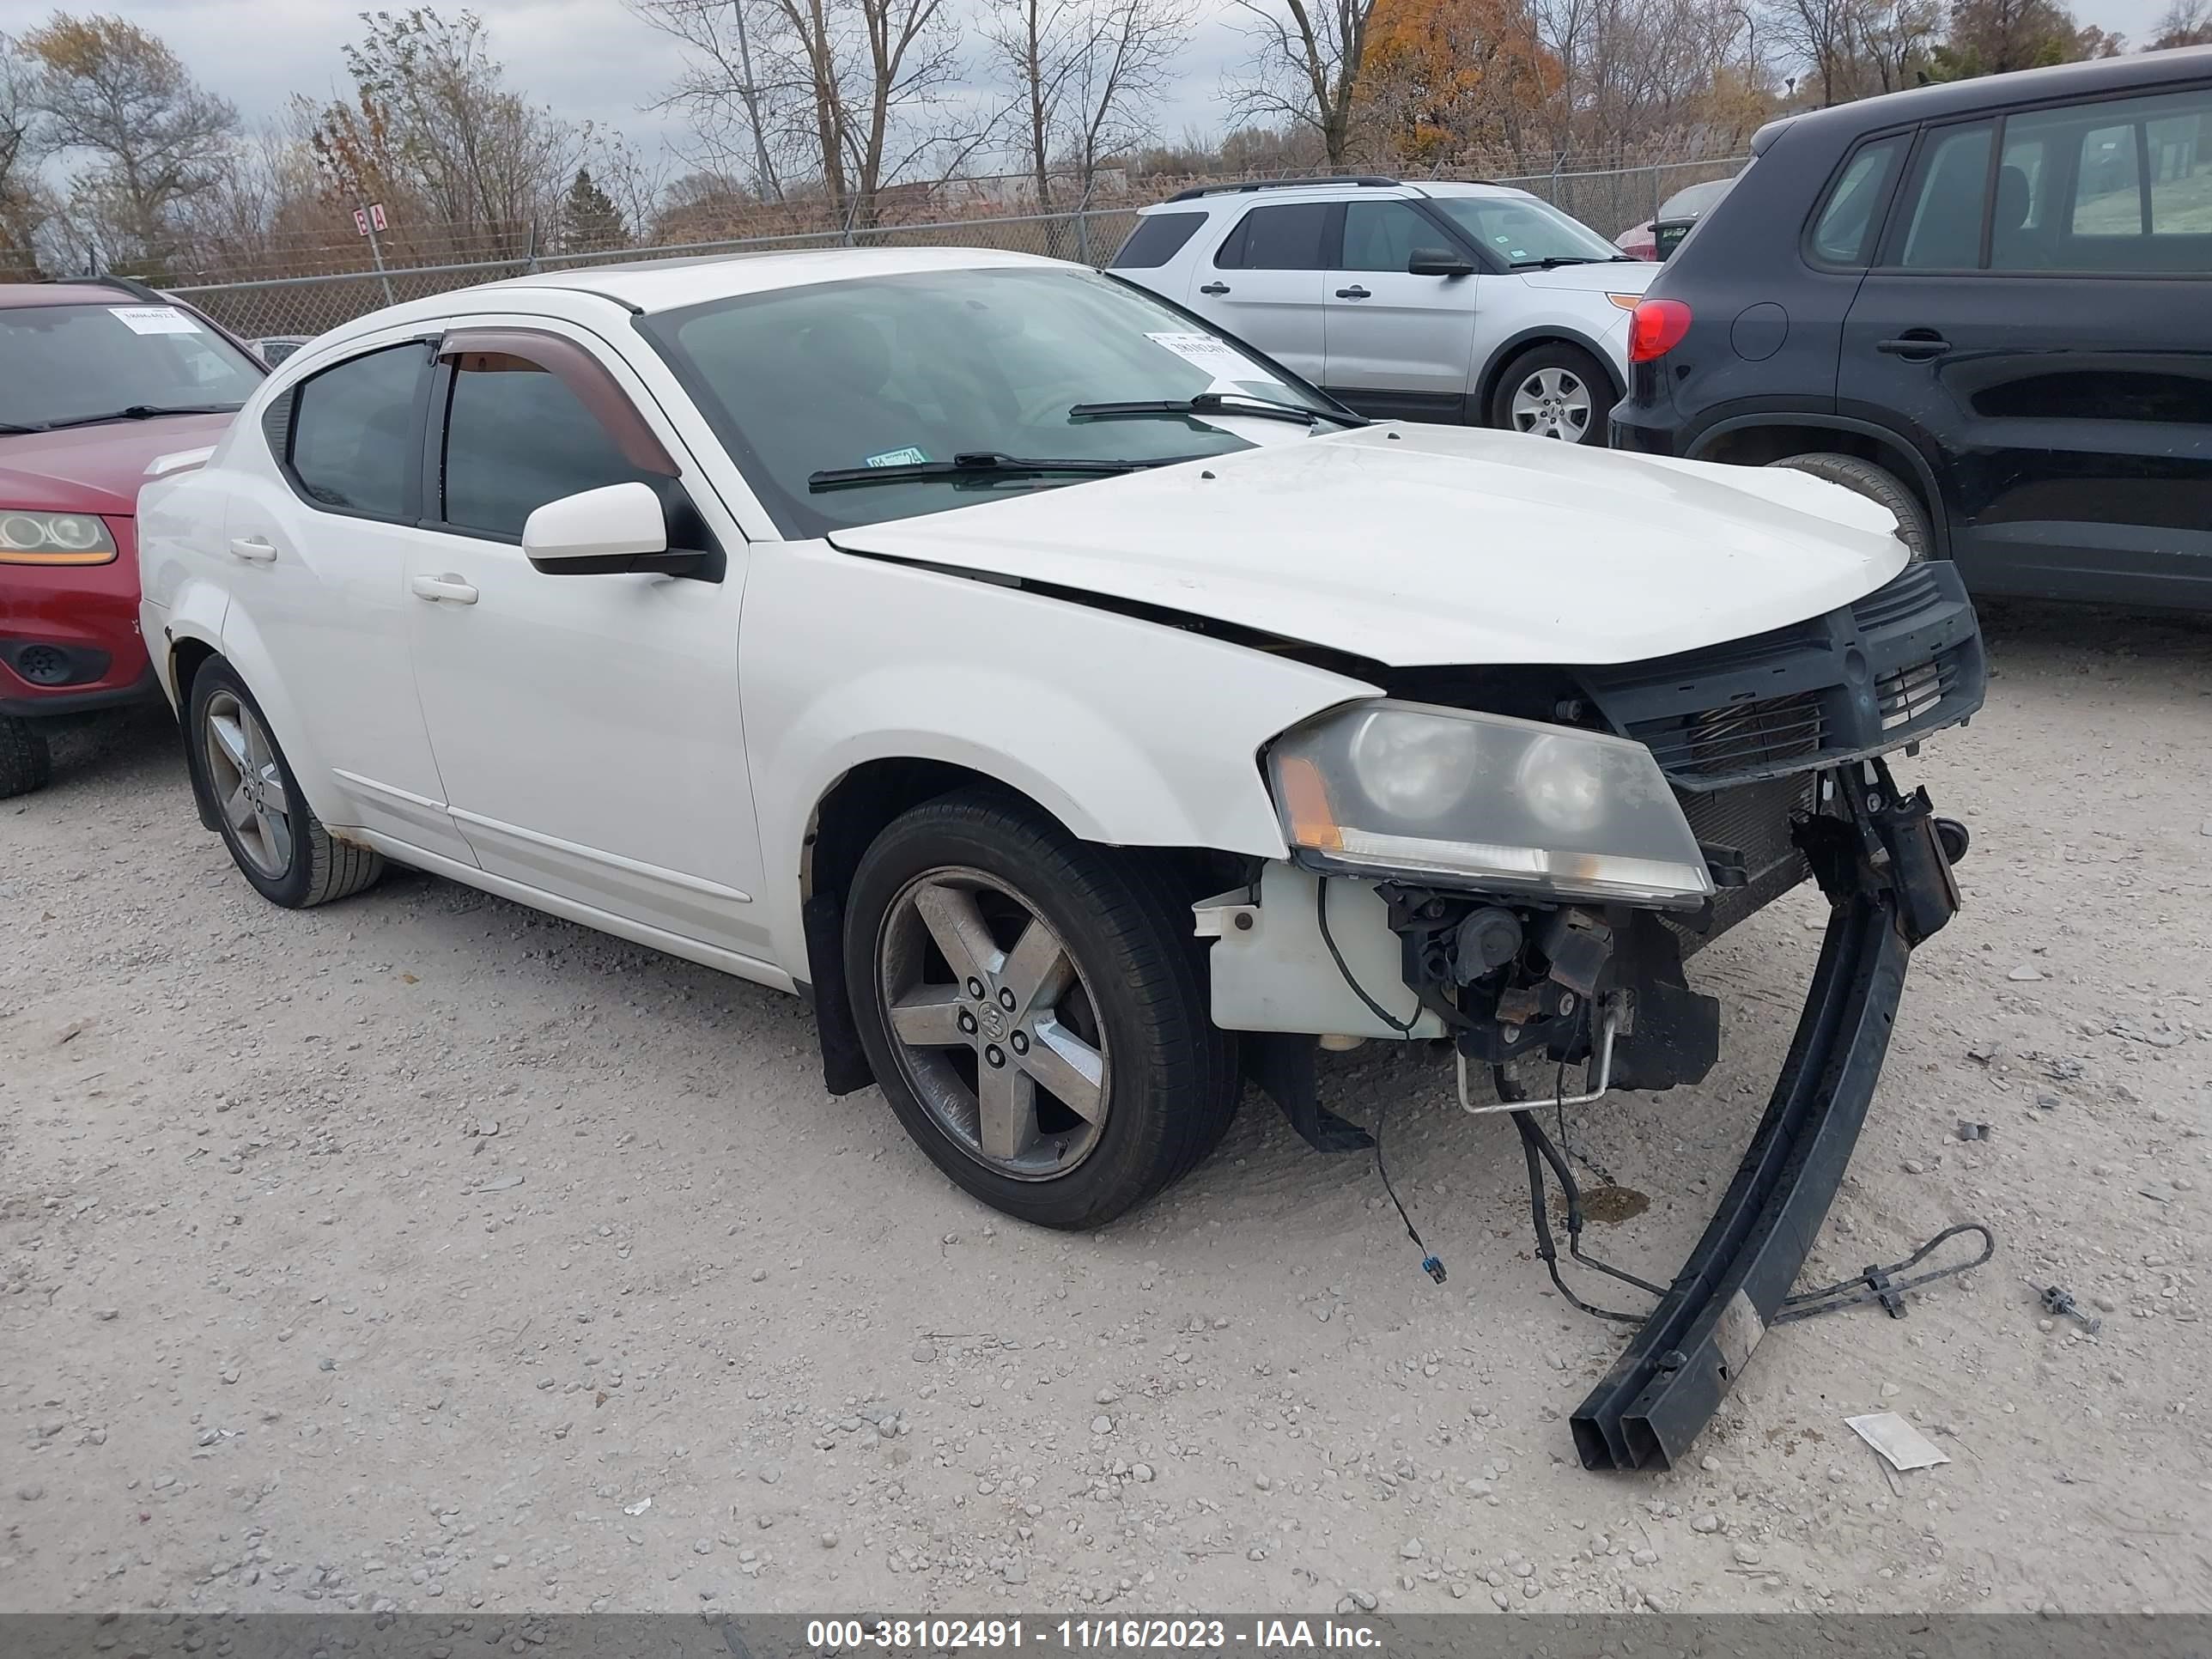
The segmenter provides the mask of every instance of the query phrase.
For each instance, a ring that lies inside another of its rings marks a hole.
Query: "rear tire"
[[[51,777],[51,752],[45,733],[31,722],[14,716],[0,716],[0,800],[31,793],[46,787]]]
[[[1896,475],[1875,463],[1838,453],[1816,453],[1782,458],[1765,465],[1808,473],[1854,491],[1890,509],[1898,520],[1898,538],[1905,544],[1914,562],[1934,557],[1934,535],[1929,514],[1911,489]]]
[[[1501,376],[1491,398],[1489,424],[1503,429],[1597,447],[1606,447],[1610,411],[1616,400],[1610,376],[1592,353],[1563,341],[1537,343],[1514,358]]]
[[[216,820],[219,832],[243,876],[266,899],[286,908],[307,908],[350,896],[371,885],[382,873],[385,861],[375,851],[335,839],[315,816],[251,691],[229,664],[218,659],[204,664],[192,678],[186,740],[195,745],[194,781]]]
[[[860,1036],[875,1076],[903,1127],[932,1160],[965,1190],[1008,1216],[1062,1230],[1098,1227],[1158,1194],[1212,1150],[1235,1109],[1238,1081],[1231,1039],[1212,1025],[1186,892],[1164,859],[1081,843],[1034,809],[995,793],[970,790],[915,807],[886,828],[861,859],[846,902],[845,975]]]

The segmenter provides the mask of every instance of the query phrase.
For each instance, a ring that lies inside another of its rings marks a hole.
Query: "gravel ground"
[[[1996,1261],[1917,1300],[1903,1322],[1865,1308],[1776,1332],[1684,1470],[1600,1478],[1574,1462],[1565,1419],[1623,1338],[1565,1307],[1530,1257],[1521,1163],[1507,1122],[1460,1115],[1443,1066],[1375,1045],[1334,1062],[1325,1097],[1365,1121],[1388,1101],[1393,1173],[1450,1281],[1431,1285],[1364,1160],[1312,1155],[1253,1097],[1219,1153],[1167,1199],[1098,1236],[1059,1237],[994,1218],[933,1171],[872,1093],[826,1097],[799,1004],[432,878],[399,873],[362,898],[301,915],[266,907],[197,824],[166,715],[103,723],[64,743],[52,789],[0,808],[0,1608],[1008,1610],[2212,1609],[2204,1220],[2212,1083],[2212,637],[2202,626],[2010,610],[1994,615],[1991,708],[1908,768],[1975,831],[1964,914],[1917,961],[1881,1091],[1808,1279],[1838,1279],[1970,1218],[1999,1231]],[[1692,964],[1726,1004],[1727,1059],[1703,1088],[1608,1101],[1573,1120],[1577,1150],[1650,1206],[1594,1236],[1599,1251],[1665,1279],[1701,1225],[1764,1100],[1817,945],[1815,902],[1801,892]],[[1896,1475],[1843,1426],[1846,1414],[1900,1411],[1951,1455],[1945,1467]],[[2102,1334],[2043,1315],[2033,1287],[2060,1282],[2102,1316]]]

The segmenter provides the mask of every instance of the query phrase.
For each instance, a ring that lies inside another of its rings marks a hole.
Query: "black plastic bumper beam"
[[[1584,1467],[1599,1470],[1674,1467],[1715,1413],[1791,1291],[1849,1164],[1881,1073],[1911,953],[1889,891],[1861,890],[1834,907],[1807,1001],[1765,1116],[1702,1239],[1636,1339],[1571,1419],[1573,1436]]]

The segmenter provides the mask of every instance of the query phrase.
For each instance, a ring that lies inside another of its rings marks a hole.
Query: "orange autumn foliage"
[[[1559,62],[1539,45],[1523,0],[1376,0],[1355,118],[1368,144],[1392,164],[1409,167],[1441,165],[1470,154],[1520,149],[1522,133],[1534,130],[1564,79]]]

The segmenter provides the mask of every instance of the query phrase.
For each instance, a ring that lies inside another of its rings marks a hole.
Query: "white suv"
[[[1657,268],[1631,258],[1583,223],[1526,191],[1492,185],[1353,178],[1199,187],[1147,209],[1109,267],[1268,354],[1353,408],[1375,416],[1484,424],[1574,441],[1604,444],[1608,410],[1626,386],[1627,320]]]

